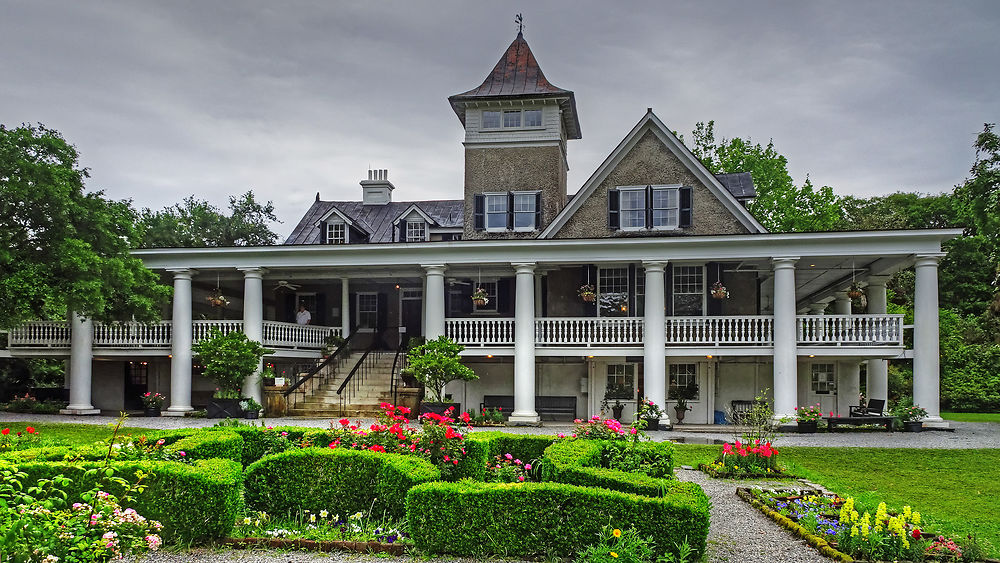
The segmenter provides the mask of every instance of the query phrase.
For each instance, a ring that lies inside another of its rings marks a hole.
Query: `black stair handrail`
[[[408,351],[401,344],[397,349],[393,362],[391,370],[391,377],[390,382],[391,392],[393,399],[393,405],[396,405],[398,401],[397,392],[397,376],[400,376],[402,371],[406,366],[408,355]],[[399,361],[402,355],[403,360]]]
[[[381,343],[381,338],[382,334],[380,331],[372,340],[371,344],[351,370],[337,390],[337,394],[341,395],[343,391],[350,382],[354,376],[360,369],[371,352],[377,349]]]
[[[349,344],[358,332],[354,328],[349,335],[340,346],[321,363],[319,364],[298,381],[287,389],[283,394],[286,398],[307,381],[311,379],[324,368],[336,360],[340,356],[342,351],[349,349]]]

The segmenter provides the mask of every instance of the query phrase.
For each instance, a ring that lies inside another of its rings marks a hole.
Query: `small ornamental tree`
[[[459,358],[459,353],[465,348],[445,336],[441,336],[436,339],[411,349],[408,354],[408,366],[403,373],[412,376],[425,386],[430,402],[443,402],[443,392],[447,383],[457,380],[471,381],[479,378],[472,369],[462,364]]]
[[[259,367],[263,356],[275,352],[264,347],[259,343],[250,339],[241,331],[233,331],[223,335],[218,329],[214,329],[209,338],[193,345],[192,349],[205,366],[204,375],[215,382],[218,388],[217,398],[239,398],[238,391],[246,378],[253,374]]]

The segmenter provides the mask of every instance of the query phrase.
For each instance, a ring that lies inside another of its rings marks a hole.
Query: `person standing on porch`
[[[311,324],[311,314],[306,308],[304,304],[300,304],[296,316],[296,320],[297,324],[302,325],[307,325]]]

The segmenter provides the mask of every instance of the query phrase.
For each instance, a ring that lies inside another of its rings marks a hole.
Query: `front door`
[[[125,364],[124,383],[124,399],[123,404],[125,410],[138,410],[143,408],[142,397],[148,390],[148,362],[134,361]]]
[[[808,393],[808,405],[818,405],[825,416],[832,412],[837,413],[837,387],[835,363],[811,363],[810,368],[810,385]]]
[[[422,313],[422,290],[418,289],[401,289],[400,316],[400,344],[405,346],[411,338],[418,338],[423,336]]]

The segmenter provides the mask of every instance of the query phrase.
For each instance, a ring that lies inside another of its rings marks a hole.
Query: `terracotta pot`
[[[713,291],[711,294],[712,297],[716,299],[724,299],[728,297],[727,291],[723,291],[719,290],[721,291]]]
[[[486,305],[486,300],[484,299],[479,299],[473,298],[473,302],[476,306],[481,307]]]
[[[852,299],[856,299],[861,297],[865,294],[861,291],[847,291],[847,296]]]
[[[586,302],[591,303],[596,301],[596,295],[591,293],[585,293],[587,294],[582,294],[581,297],[585,303]]]

